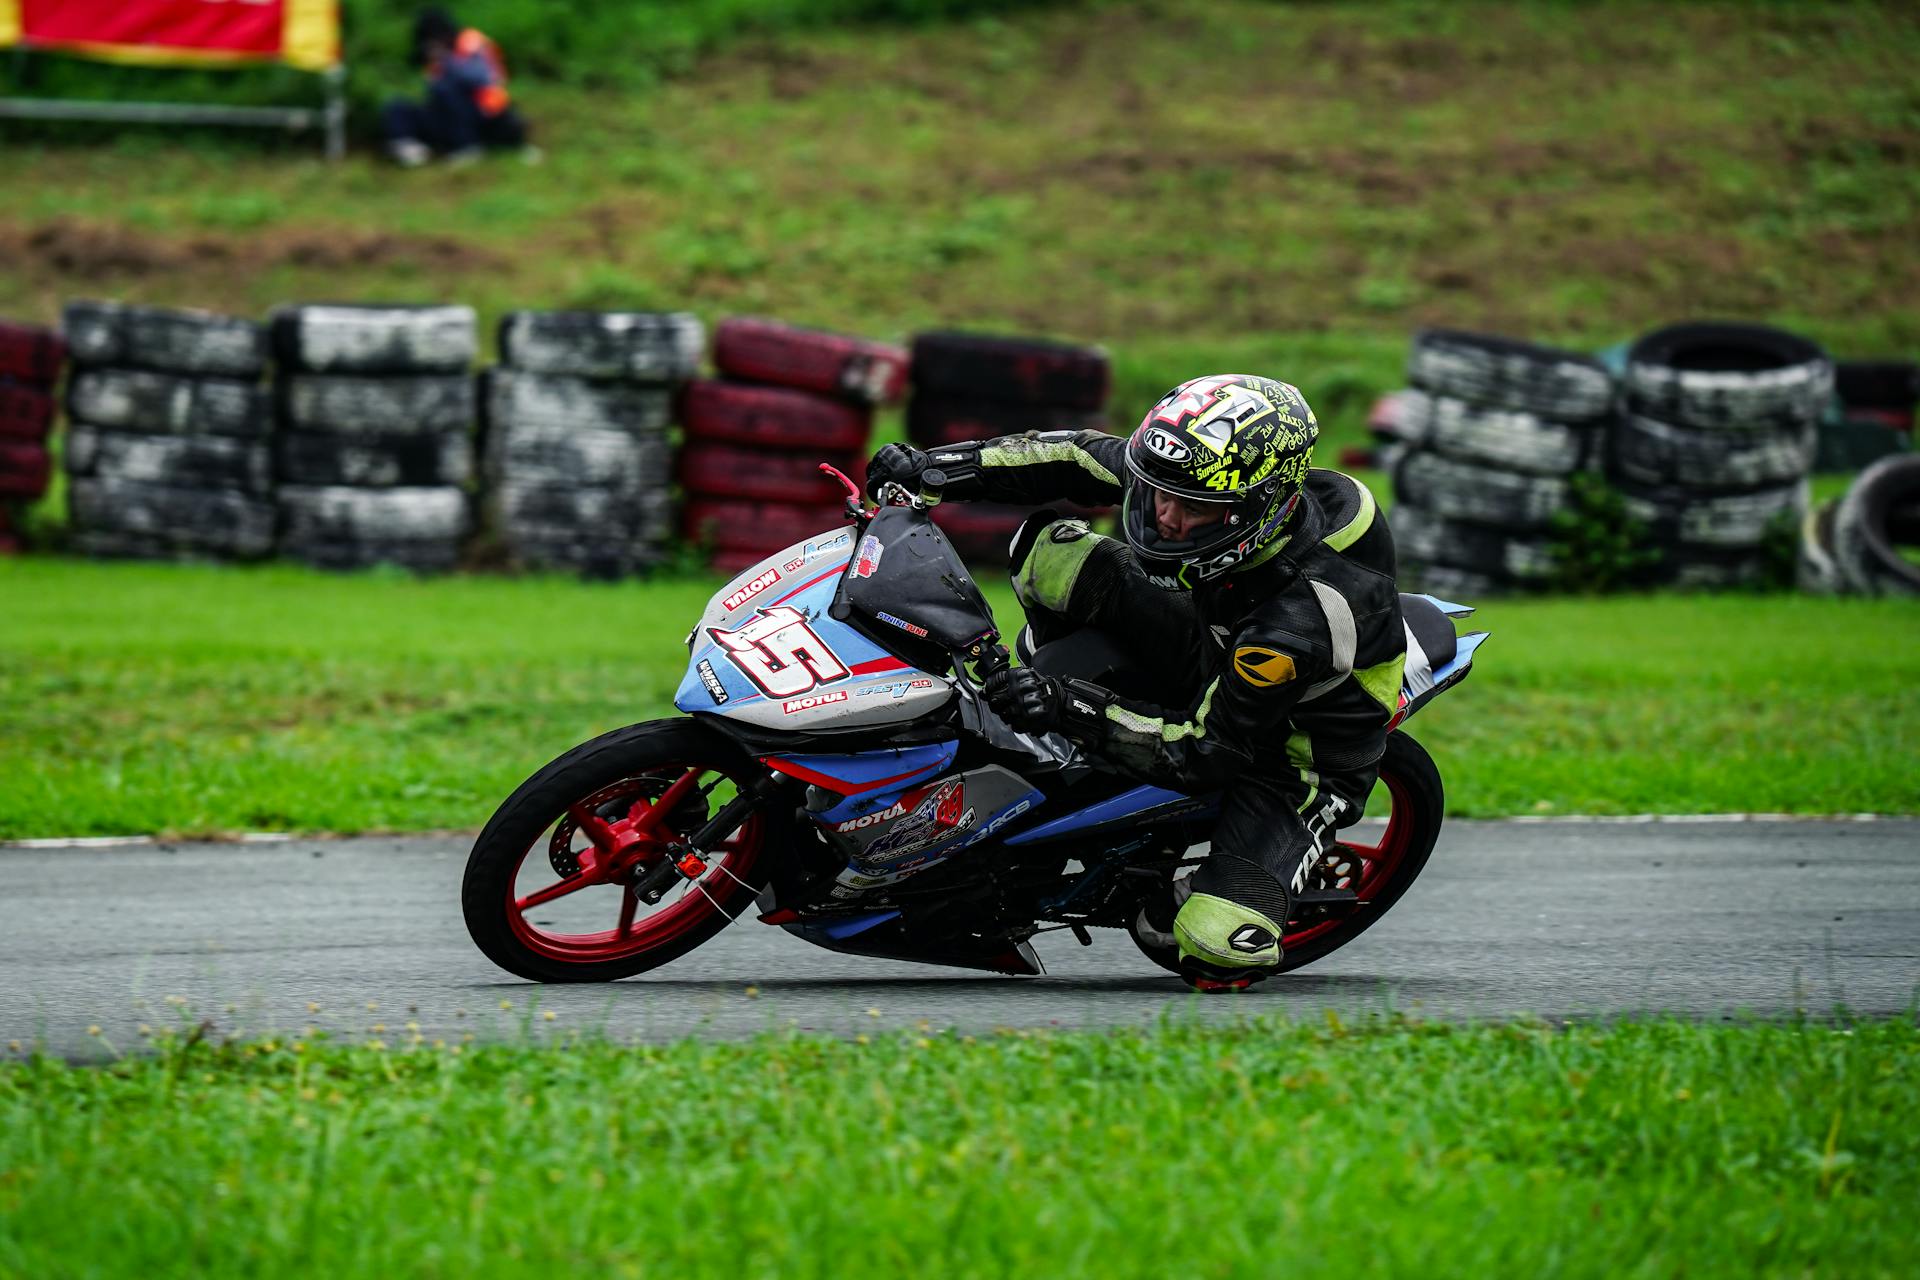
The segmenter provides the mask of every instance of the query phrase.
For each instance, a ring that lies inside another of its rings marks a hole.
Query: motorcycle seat
[[[1431,670],[1438,670],[1454,659],[1457,651],[1457,632],[1452,619],[1424,596],[1401,593],[1400,599],[1405,626],[1427,656]]]

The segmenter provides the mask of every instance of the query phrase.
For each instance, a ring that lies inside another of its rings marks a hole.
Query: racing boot
[[[1179,968],[1191,987],[1202,992],[1241,990],[1277,972],[1282,956],[1281,940],[1289,913],[1288,889],[1263,867],[1241,858],[1215,853],[1192,875],[1193,890],[1174,919],[1172,932],[1179,949]]]

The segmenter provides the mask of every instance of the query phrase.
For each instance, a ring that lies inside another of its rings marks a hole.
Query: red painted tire
[[[971,399],[952,399],[917,393],[909,402],[906,415],[907,436],[914,444],[928,448],[1031,431],[1087,430],[1106,431],[1110,425],[1105,413],[1096,410],[1018,405]]]
[[[856,454],[780,453],[721,444],[698,444],[687,445],[680,457],[680,481],[690,494],[724,498],[741,498],[794,503],[837,502],[843,494],[838,485],[817,468],[823,462],[837,467],[857,485],[864,485],[865,458]]]
[[[65,341],[55,332],[35,327],[0,321],[0,375],[42,387],[49,386],[56,380],[66,356]]]
[[[783,503],[728,499],[697,498],[687,503],[683,515],[683,532],[689,540],[721,552],[753,553],[757,559],[800,541],[836,531],[843,523],[844,504],[824,503]]]
[[[1060,502],[1046,503],[1036,507],[980,502],[945,502],[934,509],[932,518],[965,561],[978,564],[1007,565],[1012,537],[1023,521],[1036,510],[1045,507],[1065,515],[1098,520],[1105,512]]]
[[[865,451],[872,429],[872,412],[867,408],[806,391],[713,380],[698,380],[688,384],[682,399],[682,419],[688,440],[714,440],[781,449],[844,452]]]
[[[46,449],[41,444],[0,441],[0,498],[38,499],[45,493],[51,473],[51,459]]]
[[[713,357],[717,369],[724,374],[757,382],[804,389],[874,405],[898,400],[905,388],[910,354],[898,346],[822,331],[800,328],[767,319],[736,317],[722,321],[715,330]]]
[[[965,333],[937,332],[917,335],[912,345],[912,371],[916,390],[945,398],[986,399],[1000,402],[1096,410],[1105,406],[1112,378],[1107,356],[1100,349],[1042,340]]]
[[[37,387],[0,380],[0,438],[21,439],[36,442],[45,439],[54,416],[54,399],[48,392]]]

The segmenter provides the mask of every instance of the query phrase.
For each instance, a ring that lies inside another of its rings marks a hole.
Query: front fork
[[[785,781],[779,773],[769,772],[740,791],[710,819],[682,841],[669,842],[662,857],[642,871],[632,884],[634,896],[650,905],[657,904],[677,880],[695,881],[708,871],[706,852],[714,841],[723,838],[739,827],[765,799]]]

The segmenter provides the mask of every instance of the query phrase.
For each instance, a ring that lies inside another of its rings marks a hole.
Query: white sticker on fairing
[[[756,596],[779,580],[782,575],[780,569],[768,569],[744,584],[726,597],[722,602],[724,611],[731,612]]]
[[[768,697],[792,698],[822,684],[845,678],[851,672],[833,651],[808,625],[804,614],[789,605],[759,609],[758,615],[737,629],[708,628],[709,636],[725,651],[729,659]]]

